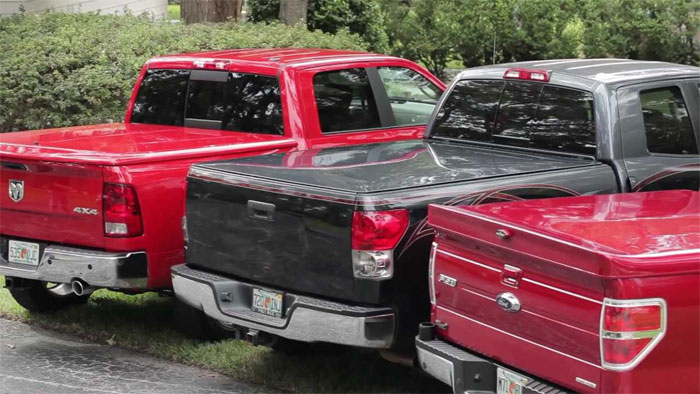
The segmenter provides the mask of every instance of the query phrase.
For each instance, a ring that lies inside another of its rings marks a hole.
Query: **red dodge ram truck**
[[[589,196],[500,203],[470,207],[432,205],[429,209],[429,222],[437,231],[430,262],[430,294],[433,321],[422,325],[416,342],[421,367],[459,392],[534,393],[576,392],[697,393],[700,387],[700,192],[678,190],[629,194]]]
[[[0,275],[6,276],[6,285],[19,304],[32,311],[52,310],[85,301],[94,288],[110,288],[132,293],[171,287],[170,266],[184,262],[182,226],[187,168],[194,162],[362,143],[419,138],[445,84],[419,66],[405,59],[369,53],[312,49],[248,49],[176,55],[152,58],[144,66],[134,88],[124,123],[17,132],[0,135],[0,188],[5,190],[0,198]]]

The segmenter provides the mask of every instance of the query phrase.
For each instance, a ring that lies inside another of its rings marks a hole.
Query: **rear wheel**
[[[55,283],[24,279],[20,278],[11,278],[13,285],[9,290],[14,299],[23,307],[31,312],[53,312],[70,307],[82,305],[88,302],[89,295],[78,296],[74,294],[70,284],[62,283]]]

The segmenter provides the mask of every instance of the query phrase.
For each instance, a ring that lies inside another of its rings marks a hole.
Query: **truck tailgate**
[[[433,251],[434,261],[431,269],[436,321],[442,337],[509,365],[568,387],[580,387],[583,392],[600,383],[600,348],[599,327],[604,289],[597,268],[605,265],[603,256],[576,249],[559,241],[475,214],[458,207],[429,206],[429,220],[439,233]]]
[[[103,176],[101,166],[81,164],[35,161],[16,159],[8,160],[2,159],[0,173],[0,231],[3,236],[40,240],[66,244],[79,244],[98,248],[103,247],[102,192]]]
[[[353,211],[352,199],[345,202],[321,191],[313,195],[307,187],[304,192],[295,193],[291,185],[284,185],[285,191],[281,192],[274,184],[258,179],[252,179],[231,174],[219,174],[193,166],[188,177],[187,201],[186,205],[189,240],[187,259],[189,265],[258,282],[277,289],[311,293],[338,299],[353,297],[353,283],[350,228]]]

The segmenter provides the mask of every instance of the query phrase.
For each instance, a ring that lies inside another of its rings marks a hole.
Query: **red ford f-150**
[[[445,85],[420,66],[400,58],[369,53],[310,49],[247,49],[154,57],[144,65],[132,94],[124,123],[17,132],[0,135],[0,236],[0,275],[6,275],[6,285],[16,300],[29,310],[50,310],[85,301],[94,288],[108,288],[131,292],[170,288],[170,266],[184,262],[182,226],[187,169],[193,162],[361,143],[411,139],[419,137]]]
[[[432,306],[432,324],[422,324],[416,341],[421,368],[454,388],[454,392],[543,393],[562,391],[591,392],[697,393],[700,389],[698,374],[700,366],[700,192],[680,190],[631,194],[589,196],[492,204],[473,207],[432,205],[429,209],[429,223],[437,230],[430,261],[430,298]]]

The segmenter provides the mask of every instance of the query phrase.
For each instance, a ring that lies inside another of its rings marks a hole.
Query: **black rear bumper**
[[[439,339],[423,340],[417,337],[416,342],[417,354],[420,367],[427,373],[439,380],[449,385],[453,388],[454,393],[497,393],[497,369],[501,368],[510,372],[510,370],[477,355],[473,354]],[[518,373],[527,379],[527,383],[522,388],[522,394],[562,394],[567,392],[558,387]]]

